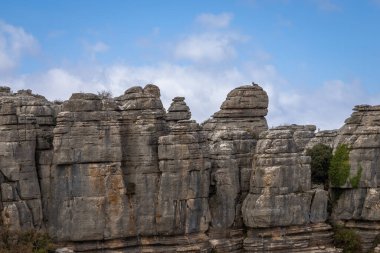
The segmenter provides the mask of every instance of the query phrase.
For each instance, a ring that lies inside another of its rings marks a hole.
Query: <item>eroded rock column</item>
[[[221,106],[221,110],[213,115],[212,119],[210,119],[203,124],[203,128],[208,134],[208,144],[210,149],[211,169],[211,180],[209,201],[211,213],[211,223],[209,235],[213,240],[211,241],[218,252],[239,252],[242,245],[242,240],[244,227],[241,212],[242,203],[249,190],[249,180],[252,169],[252,159],[256,144],[257,138],[259,133],[267,129],[267,123],[265,117],[267,113],[268,99],[266,92],[258,85],[248,85],[239,87],[231,91]]]
[[[327,218],[327,203],[328,197],[327,192],[321,189],[311,189],[310,158],[304,154],[305,147],[314,135],[315,126],[293,126],[278,127],[261,133],[256,147],[250,184],[250,192],[244,201],[242,211],[245,224],[248,228],[247,237],[244,241],[244,249],[248,252],[292,252],[296,250],[304,252],[326,252],[326,247],[332,239],[331,227],[324,223]]]
[[[102,100],[97,95],[86,93],[77,93],[72,95],[70,99],[64,103],[62,112],[58,114],[56,127],[54,131],[54,156],[51,174],[51,195],[49,203],[49,234],[59,241],[83,242],[90,241],[99,241],[135,235],[131,218],[131,213],[128,203],[121,165],[122,156],[120,134],[119,114],[115,103],[112,109],[104,105]],[[85,250],[87,246],[83,246],[82,250]]]
[[[12,93],[9,87],[0,87],[0,169],[1,203],[0,208],[1,212],[2,224],[12,230],[22,230],[39,229],[43,227],[43,219],[41,197],[41,191],[38,178],[37,165],[35,158],[38,153],[37,149],[42,149],[44,138],[43,129],[43,125],[51,124],[51,111],[50,104],[44,97],[32,94],[31,90],[21,90],[16,93]],[[45,114],[47,117],[45,121]]]
[[[210,215],[208,200],[210,179],[210,165],[206,143],[206,137],[198,124],[194,121],[180,121],[172,126],[169,135],[160,137],[158,150],[159,158],[159,167],[161,175],[158,198],[157,215],[157,231],[159,235],[171,235],[173,245],[181,246],[181,252],[205,252],[210,249],[208,238],[205,234],[209,227]],[[182,241],[182,246],[177,242]]]

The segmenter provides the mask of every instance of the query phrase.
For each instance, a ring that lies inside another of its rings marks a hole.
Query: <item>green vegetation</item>
[[[340,227],[336,227],[334,231],[334,245],[339,248],[343,248],[343,253],[358,253],[362,252],[361,241],[360,237],[359,236],[354,230],[346,228]]]
[[[322,144],[317,144],[312,148],[307,150],[306,155],[310,156],[311,158],[311,179],[313,183],[322,183],[326,185],[328,181],[328,172],[330,165],[330,164],[332,157],[332,148],[326,145]]]
[[[358,169],[356,174],[355,176],[350,178],[350,183],[353,188],[358,188],[361,177],[361,176],[363,169],[361,165],[359,165],[359,169]]]
[[[343,144],[342,144],[337,147],[337,148],[334,155],[333,155],[331,160],[330,165],[328,172],[329,178],[330,181],[333,186],[342,186],[347,180],[349,176],[350,171],[349,156],[349,149],[347,145]]]
[[[53,252],[54,246],[49,236],[46,234],[34,231],[20,232],[15,232],[8,229],[2,229],[0,232],[0,253],[21,253],[19,252],[28,253],[44,253]]]

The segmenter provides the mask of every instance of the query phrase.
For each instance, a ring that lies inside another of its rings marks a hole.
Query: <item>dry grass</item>
[[[0,229],[0,253],[47,253],[54,252],[54,245],[50,238],[47,234],[35,231],[19,232],[14,232],[7,229]]]

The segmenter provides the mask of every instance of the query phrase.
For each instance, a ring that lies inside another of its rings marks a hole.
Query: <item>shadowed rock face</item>
[[[59,243],[80,252],[187,252],[244,252],[261,252],[265,250],[319,252],[318,245],[330,243],[330,226],[324,223],[327,217],[327,192],[319,189],[311,189],[309,157],[305,156],[305,147],[321,142],[331,143],[348,139],[360,133],[338,134],[339,139],[331,134],[315,135],[315,126],[289,126],[268,130],[266,119],[268,100],[266,92],[258,85],[241,86],[231,91],[218,112],[201,125],[191,120],[191,113],[183,97],[175,97],[167,113],[163,107],[158,86],[150,84],[143,87],[133,87],[117,98],[107,98],[88,93],[75,93],[61,105],[54,104],[26,89],[13,94],[8,87],[0,87],[0,153],[1,223],[13,230],[44,229]],[[369,203],[377,200],[377,184],[368,178],[355,195],[359,203],[363,197]],[[365,216],[376,221],[377,214],[368,203]],[[336,210],[345,205],[344,201],[339,203]]]

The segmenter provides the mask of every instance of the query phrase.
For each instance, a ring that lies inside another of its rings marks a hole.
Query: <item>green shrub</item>
[[[359,236],[354,230],[346,228],[340,227],[336,227],[334,233],[334,245],[339,248],[343,249],[343,253],[358,253],[362,252],[362,249],[361,244],[362,246],[361,240]]]
[[[0,231],[0,253],[44,253],[53,252],[54,246],[50,238],[47,234],[35,231],[17,232],[2,228]]]
[[[326,145],[322,144],[317,144],[312,148],[307,150],[306,155],[310,156],[311,158],[311,179],[313,183],[321,183],[326,184],[328,181],[328,172],[330,164],[332,157],[332,148]]]
[[[363,169],[361,165],[359,165],[359,169],[358,169],[356,174],[355,176],[350,178],[350,183],[353,188],[358,188],[361,177],[361,176]]]
[[[337,147],[337,148],[334,155],[332,157],[328,173],[330,182],[334,186],[342,186],[347,180],[349,176],[350,171],[349,156],[349,149],[347,145],[343,144],[342,144]]]

